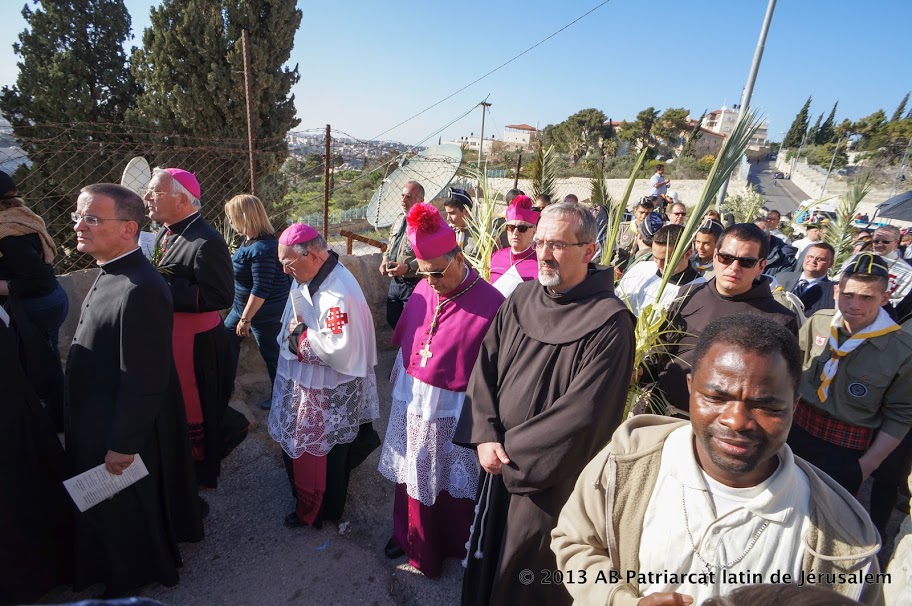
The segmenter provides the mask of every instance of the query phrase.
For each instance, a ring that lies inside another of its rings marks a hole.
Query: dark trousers
[[[872,486],[870,511],[872,520],[880,533],[883,541],[887,540],[885,532],[897,500],[900,484],[908,479],[912,465],[912,431],[910,431],[899,445],[881,464],[872,474],[873,482]]]
[[[391,328],[395,329],[401,315],[406,304],[419,280],[417,279],[398,279],[394,278],[389,285],[386,311],[387,321]]]
[[[842,447],[812,435],[797,424],[793,422],[787,441],[794,454],[809,462],[826,473],[850,493],[856,495],[862,484],[862,472],[858,462],[865,451]]]
[[[284,302],[277,312],[272,309],[264,309],[265,305],[254,315],[250,328],[266,366],[270,378],[270,382],[274,384],[279,353],[279,346],[277,340],[278,335],[282,328],[281,320],[284,307]],[[225,321],[225,326],[231,341],[231,350],[234,373],[236,375],[243,336],[239,337],[236,333],[236,328],[241,315],[233,308]]]

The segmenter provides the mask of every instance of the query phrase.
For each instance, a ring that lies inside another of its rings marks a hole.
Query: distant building
[[[723,107],[708,113],[704,118],[702,126],[709,131],[726,136],[731,133],[740,115],[740,105],[735,105],[731,108]],[[763,122],[751,140],[746,154],[749,160],[764,157],[770,152],[768,137],[768,122]]]
[[[518,124],[516,125],[507,125],[504,129],[503,141],[505,145],[514,148],[529,149],[533,140],[538,132],[536,128],[526,124]]]
[[[694,146],[694,157],[699,159],[707,155],[717,156],[720,151],[725,138],[723,134],[715,132],[697,124],[697,120],[690,120],[688,124],[688,131],[693,131],[694,128],[699,128],[699,134]]]
[[[451,141],[450,142],[461,146],[468,150],[478,152],[480,141],[478,137],[470,136],[468,137],[460,137],[459,139]],[[491,138],[486,138],[483,143],[483,154],[491,154],[495,143],[500,143],[494,139],[492,134]]]

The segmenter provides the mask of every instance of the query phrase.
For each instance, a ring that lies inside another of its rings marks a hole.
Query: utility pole
[[[484,170],[483,165],[483,153],[484,135],[484,131],[485,117],[486,109],[492,105],[485,100],[479,103],[482,108],[481,133],[480,134],[478,158],[478,165],[480,170]]]
[[[323,235],[324,239],[329,240],[328,230],[329,228],[329,208],[330,186],[330,174],[332,158],[331,157],[331,126],[327,123],[325,134],[324,190],[323,207]]]
[[[740,106],[741,117],[743,118],[749,107],[756,78],[762,57],[769,28],[777,0],[769,0],[767,9],[758,42],[755,51],[747,82],[742,95]],[[719,210],[726,194],[729,180],[727,178],[720,188],[718,193],[716,205],[717,210]]]
[[[790,176],[795,170],[798,159],[807,139],[808,135],[810,131],[808,129],[805,133],[799,145],[796,155],[793,157],[790,170]]]
[[[841,137],[837,142],[825,179],[820,193],[819,198],[823,198],[824,197],[829,178],[834,165],[836,154],[837,156],[839,146],[842,141]]]

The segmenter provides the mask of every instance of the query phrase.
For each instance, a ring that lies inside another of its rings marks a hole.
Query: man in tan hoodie
[[[636,416],[619,427],[608,446],[586,466],[552,533],[552,546],[564,585],[578,604],[645,606],[698,604],[710,597],[725,594],[740,586],[758,583],[818,584],[865,604],[883,604],[883,582],[889,582],[879,571],[876,555],[880,547],[876,531],[862,507],[836,482],[792,453],[786,444],[801,375],[800,352],[795,337],[777,322],[755,314],[738,314],[719,318],[705,329],[694,353],[693,372],[689,379],[691,422],[648,415]]]

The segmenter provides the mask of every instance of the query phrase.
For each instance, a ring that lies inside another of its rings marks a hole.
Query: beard
[[[561,280],[559,264],[552,260],[541,260],[539,263],[538,280],[543,286],[550,287],[554,287],[560,284]],[[542,267],[543,265],[548,267],[550,271],[543,271]]]
[[[770,446],[769,441],[753,432],[745,432],[741,433],[721,431],[707,426],[702,433],[694,432],[697,440],[699,440],[705,451],[714,465],[731,473],[744,474],[751,472],[770,458]],[[718,450],[710,438],[715,437],[734,440],[746,438],[755,442],[753,451],[742,457],[736,457]]]

